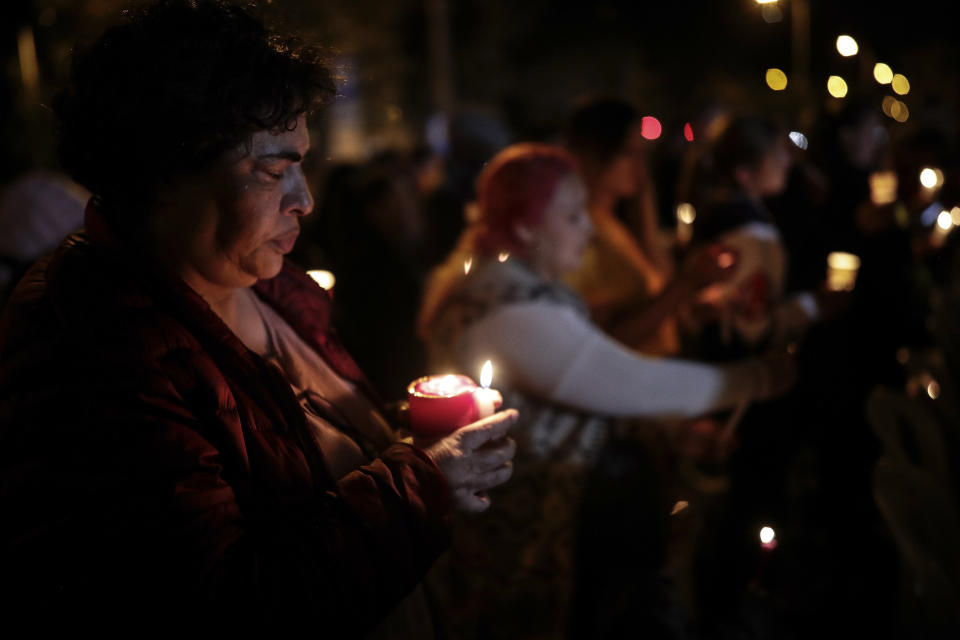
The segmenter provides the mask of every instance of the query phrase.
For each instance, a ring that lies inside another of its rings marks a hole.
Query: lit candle
[[[480,379],[481,388],[474,391],[474,397],[477,407],[478,415],[478,419],[482,419],[491,415],[496,411],[496,404],[499,394],[490,388],[492,381],[492,364],[490,360],[487,360],[482,367]]]
[[[693,233],[693,224],[696,218],[696,211],[692,204],[686,203],[680,203],[676,209],[677,227],[676,236],[678,244],[685,245],[691,241]]]
[[[762,584],[765,571],[771,554],[778,545],[775,532],[773,528],[768,526],[763,526],[759,533],[761,552],[755,575],[751,582],[755,588]]]
[[[877,206],[882,206],[894,203],[897,199],[898,181],[896,173],[892,171],[886,171],[882,172],[875,172],[869,176],[869,182],[872,203]]]
[[[853,291],[858,271],[860,265],[860,260],[856,255],[842,252],[833,252],[828,255],[828,260],[827,287],[832,291]]]
[[[949,211],[942,210],[937,217],[931,238],[931,241],[934,246],[942,246],[951,232],[954,226],[953,217]]]
[[[481,387],[466,375],[450,374],[427,376],[414,381],[408,385],[409,414],[411,430],[417,435],[425,437],[442,437],[463,426],[489,416],[495,412],[499,398],[499,393],[489,387],[492,381],[492,364],[487,360],[481,372]]]

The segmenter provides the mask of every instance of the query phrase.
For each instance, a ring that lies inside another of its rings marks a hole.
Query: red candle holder
[[[433,438],[445,436],[459,428],[491,414],[493,410],[492,402],[486,401],[486,396],[493,392],[479,386],[468,376],[456,374],[448,374],[422,377],[410,383],[407,388],[408,393],[410,428],[416,435]]]

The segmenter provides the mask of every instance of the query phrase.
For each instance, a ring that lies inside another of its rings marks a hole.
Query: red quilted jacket
[[[318,636],[357,636],[373,626],[416,585],[448,541],[449,494],[441,473],[419,449],[399,444],[337,482],[331,481],[293,393],[279,373],[246,348],[190,287],[137,259],[89,240],[82,232],[67,239],[52,256],[35,265],[18,287],[0,318],[0,510],[2,550],[0,614],[30,616],[39,624],[181,626],[188,617],[219,627],[309,625]],[[339,373],[365,390],[368,386],[329,328],[329,297],[303,273],[288,265],[276,278],[259,283],[255,289]]]

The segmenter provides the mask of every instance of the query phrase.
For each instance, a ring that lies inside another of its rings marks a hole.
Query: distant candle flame
[[[696,211],[693,205],[689,203],[680,203],[676,209],[676,215],[679,221],[688,225],[692,224],[696,218]]]
[[[688,502],[684,500],[678,500],[674,505],[671,511],[671,515],[675,515],[685,509],[689,506]]]
[[[481,370],[480,381],[482,388],[489,388],[492,382],[493,372],[492,364],[490,360],[487,360],[484,364]]]
[[[311,270],[306,273],[320,286],[320,287],[328,291],[333,289],[336,280],[334,274],[326,270]]]
[[[768,526],[761,527],[760,534],[759,534],[761,543],[768,545],[774,541],[776,536],[774,530]]]
[[[468,258],[464,263],[464,275],[469,274],[470,271],[472,266],[472,258]]]
[[[509,252],[500,252],[498,256],[498,261],[502,263],[507,261],[508,260],[510,256]]]

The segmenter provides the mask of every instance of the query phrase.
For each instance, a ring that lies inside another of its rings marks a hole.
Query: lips
[[[281,253],[286,254],[292,251],[299,234],[299,230],[295,230],[275,238],[271,242]]]

